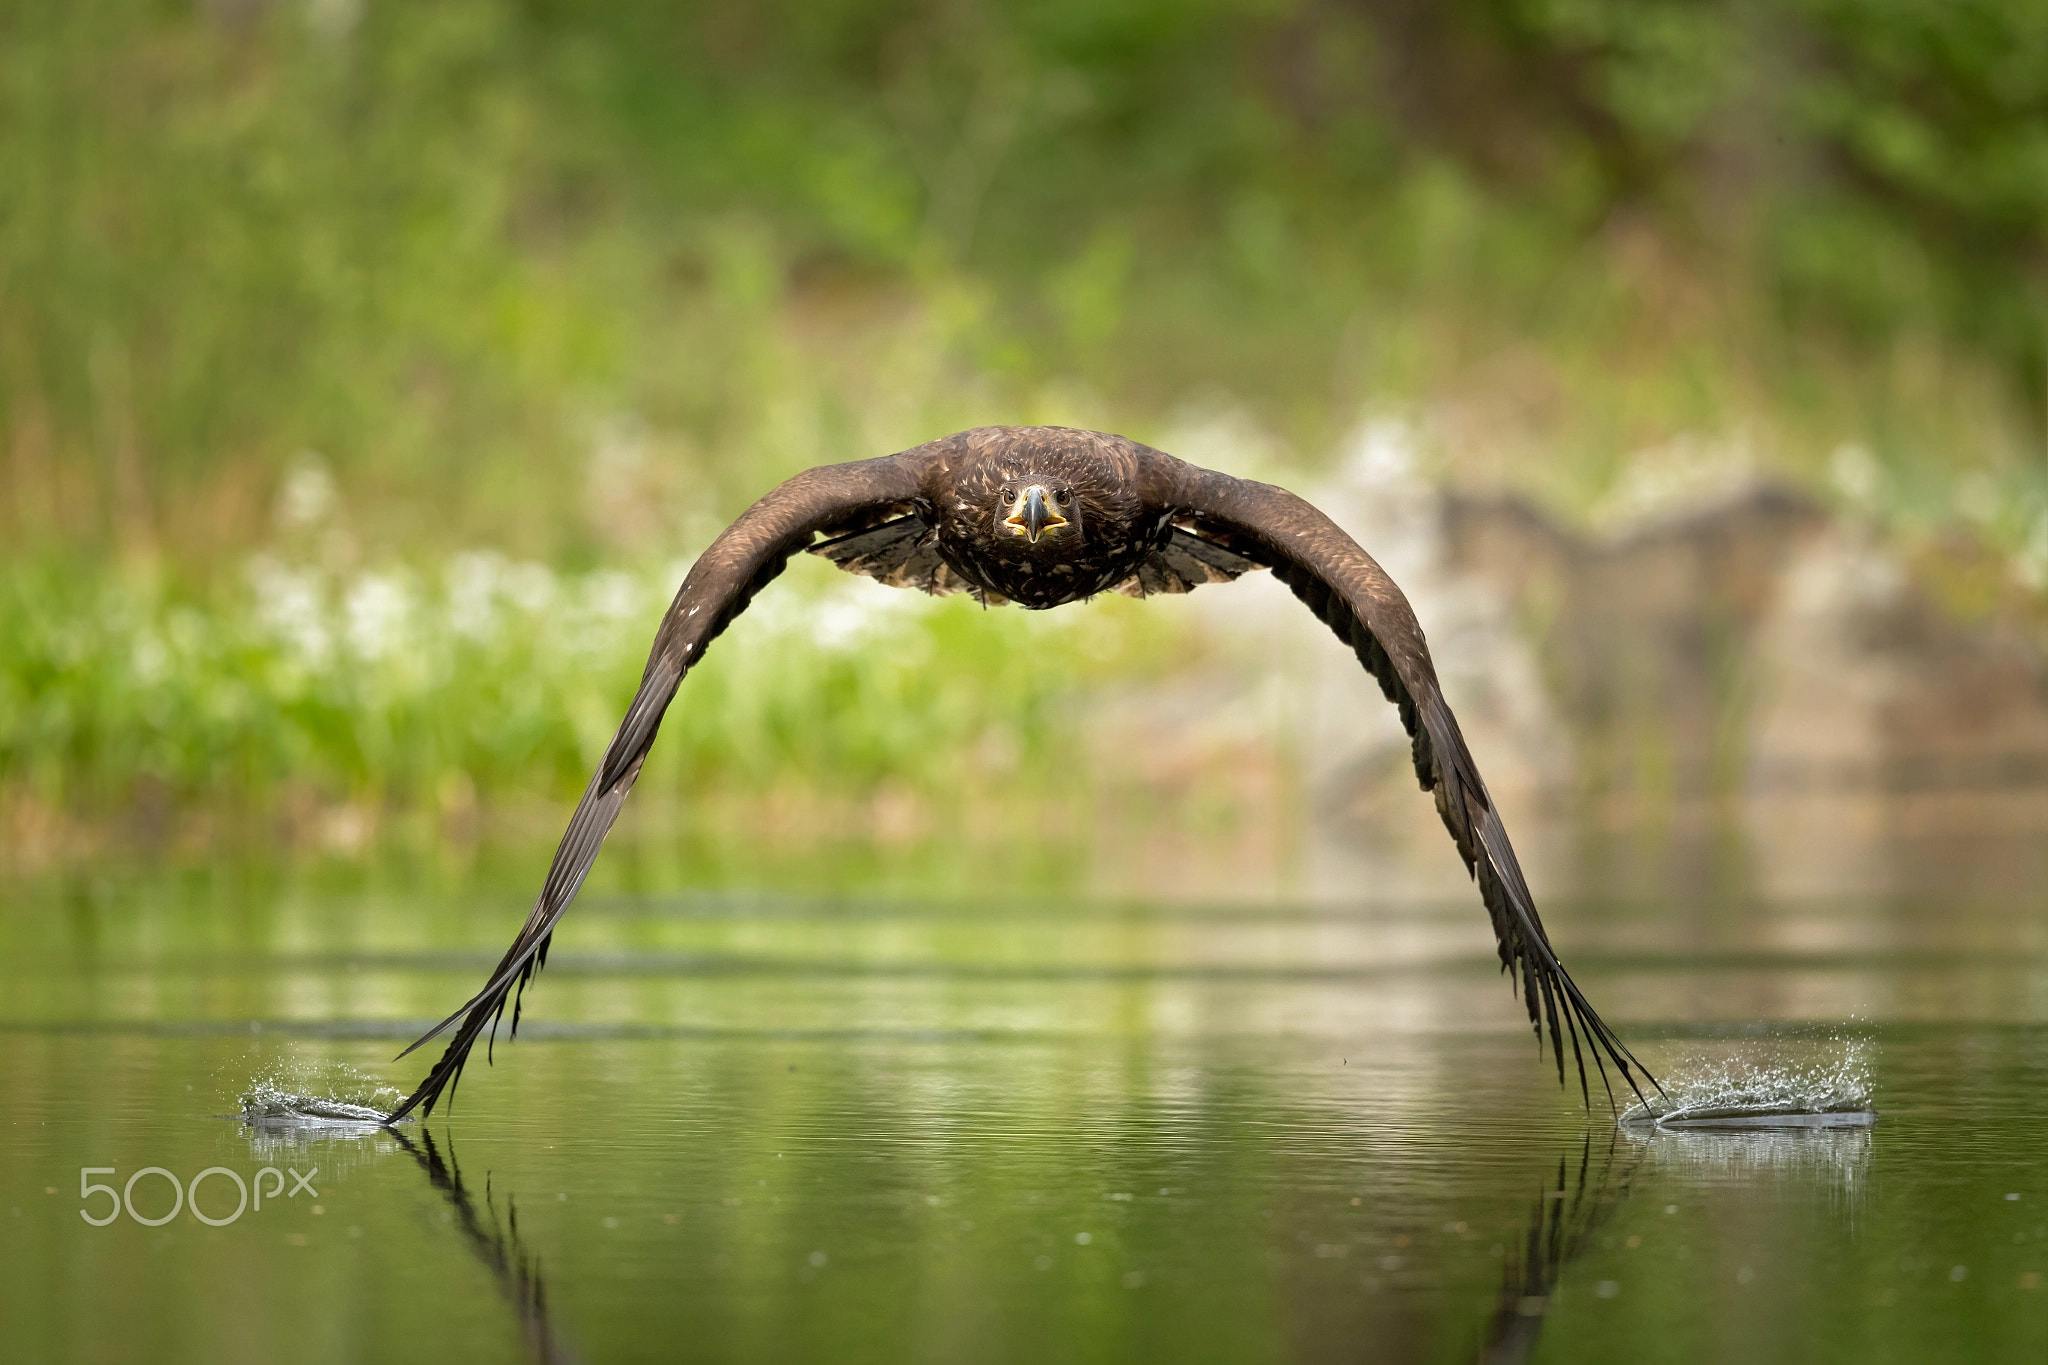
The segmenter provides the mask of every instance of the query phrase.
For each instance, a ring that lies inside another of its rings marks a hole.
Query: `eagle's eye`
[[[1006,484],[1000,490],[999,495],[1002,501],[1006,503],[1014,501],[1014,489],[1010,486]]]
[[[1055,491],[1054,498],[1056,504],[1064,506],[1073,496],[1071,488],[1063,488]]]

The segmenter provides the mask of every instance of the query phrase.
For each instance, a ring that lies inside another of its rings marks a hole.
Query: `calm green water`
[[[1327,909],[598,894],[571,919],[536,995],[531,1026],[491,1069],[473,1066],[451,1114],[390,1134],[249,1126],[237,1097],[265,1079],[342,1096],[356,1081],[412,1082],[422,1067],[389,1059],[422,1021],[464,996],[525,910],[518,891],[475,895],[135,878],[20,891],[0,923],[0,1317],[9,1360],[2048,1360],[2048,915],[2035,897],[1555,904],[1551,922],[1596,1002],[1667,1069],[1706,1064],[1861,1065],[1883,1117],[1873,1130],[1816,1133],[1617,1133],[1603,1106],[1588,1117],[1544,1073],[1465,903]],[[143,1174],[107,1226],[80,1181],[121,1185],[147,1166],[187,1183],[209,1167],[199,1211],[224,1220],[237,1206],[235,1175],[266,1193],[223,1227],[171,1210],[171,1182]]]

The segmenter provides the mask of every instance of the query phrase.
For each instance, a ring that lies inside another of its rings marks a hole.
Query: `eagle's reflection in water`
[[[1479,1355],[1485,1365],[1511,1365],[1531,1358],[1564,1268],[1585,1249],[1590,1239],[1629,1195],[1631,1178],[1646,1152],[1646,1144],[1620,1142],[1614,1134],[1599,1151],[1589,1133],[1572,1149],[1560,1154],[1554,1176],[1545,1181],[1533,1202],[1524,1238],[1507,1255],[1503,1276]],[[532,1359],[545,1365],[568,1365],[581,1359],[561,1336],[551,1318],[540,1258],[520,1241],[515,1200],[507,1198],[502,1221],[487,1177],[481,1203],[463,1180],[451,1147],[445,1160],[430,1133],[422,1130],[416,1143],[394,1128],[385,1131],[418,1165],[452,1210],[453,1222],[495,1280],[516,1313]]]
[[[1864,1131],[1781,1134],[1659,1134],[1645,1138],[1615,1130],[1601,1137],[1586,1132],[1559,1154],[1554,1173],[1540,1180],[1522,1238],[1507,1251],[1501,1282],[1481,1336],[1478,1358],[1489,1365],[1506,1365],[1531,1359],[1567,1268],[1594,1243],[1600,1231],[1630,1197],[1634,1180],[1647,1159],[1661,1172],[1666,1165],[1752,1170],[1760,1161],[1822,1163],[1853,1187],[1868,1149]],[[446,1157],[425,1130],[414,1140],[395,1128],[384,1130],[418,1165],[452,1211],[452,1221],[492,1275],[517,1316],[532,1359],[549,1364],[579,1360],[552,1320],[540,1259],[520,1240],[516,1204],[508,1197],[501,1215],[488,1178],[480,1199],[463,1180],[451,1147]]]
[[[1531,1358],[1565,1267],[1585,1249],[1593,1235],[1630,1195],[1630,1182],[1647,1148],[1642,1144],[1623,1144],[1618,1130],[1608,1136],[1598,1154],[1592,1134],[1583,1135],[1575,1151],[1560,1152],[1556,1173],[1534,1200],[1524,1238],[1506,1257],[1502,1281],[1479,1356],[1486,1365],[1508,1365]]]
[[[562,1340],[550,1318],[546,1287],[538,1256],[520,1242],[515,1201],[508,1196],[502,1225],[487,1175],[481,1211],[473,1193],[464,1183],[451,1146],[446,1161],[429,1133],[422,1129],[417,1144],[394,1127],[386,1131],[419,1166],[452,1210],[454,1223],[493,1276],[517,1316],[532,1359],[545,1365],[570,1365],[581,1358]]]

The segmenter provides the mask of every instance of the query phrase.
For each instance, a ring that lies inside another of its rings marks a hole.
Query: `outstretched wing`
[[[941,558],[930,523],[913,511],[877,525],[844,532],[809,547],[811,552],[829,560],[845,571],[869,576],[888,586],[915,588],[937,597],[975,589]]]
[[[513,1000],[512,1032],[516,1034],[523,987],[544,964],[553,928],[581,887],[636,778],[678,684],[711,643],[771,579],[820,532],[844,532],[914,515],[922,474],[933,456],[933,445],[877,459],[812,469],[779,486],[749,509],[696,560],[660,625],[642,681],[603,760],[575,809],[529,918],[482,989],[399,1056],[403,1057],[454,1025],[455,1035],[430,1073],[386,1121],[395,1122],[417,1109],[430,1114],[438,1098],[456,1084],[476,1040],[495,1029],[509,997]]]
[[[1226,545],[1181,526],[1170,526],[1165,541],[1140,564],[1138,571],[1113,589],[1127,596],[1141,597],[1159,594],[1183,594],[1204,583],[1232,581],[1245,573],[1265,567],[1263,563],[1236,552]]]
[[[1268,567],[1351,648],[1399,711],[1412,742],[1412,758],[1421,787],[1430,791],[1491,916],[1502,966],[1522,995],[1540,1043],[1547,1026],[1561,1083],[1568,1038],[1585,1098],[1591,1102],[1583,1055],[1589,1050],[1612,1100],[1603,1053],[1640,1099],[1637,1074],[1656,1088],[1656,1081],[1593,1009],[1566,971],[1548,939],[1504,827],[1440,687],[1421,628],[1403,593],[1378,564],[1330,519],[1306,501],[1280,488],[1197,468],[1159,452],[1140,447],[1139,490],[1147,504],[1191,522],[1194,533]]]

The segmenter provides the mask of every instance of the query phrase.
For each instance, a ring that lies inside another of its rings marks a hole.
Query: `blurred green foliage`
[[[0,8],[0,515],[9,540],[0,667],[0,760],[14,779],[94,787],[150,772],[182,790],[298,772],[350,790],[417,791],[458,770],[487,787],[521,770],[573,789],[658,610],[648,566],[694,547],[773,481],[808,464],[878,453],[978,422],[1058,420],[1164,440],[1193,409],[1243,408],[1308,465],[1367,410],[1423,411],[1445,474],[1517,486],[1569,511],[1596,504],[1641,450],[1689,433],[1738,433],[1770,468],[1818,484],[1849,442],[1867,509],[1909,524],[1969,520],[1982,536],[2048,563],[2048,509],[2039,454],[2048,344],[2048,10],[2016,0],[1314,0],[835,0],[719,6],[636,0],[25,0]],[[628,564],[641,610],[590,660],[532,643],[519,658],[440,638],[403,687],[375,670],[306,671],[256,636],[249,559],[315,524],[327,592],[490,545],[582,576]],[[830,760],[873,775],[928,698],[888,679],[790,667],[703,705],[768,709],[674,747],[738,767],[790,726],[820,738],[858,710],[875,734]],[[986,624],[950,608],[902,629],[963,632],[961,666],[1028,713],[1053,684],[1029,667],[1037,624]],[[342,512],[292,512],[293,470],[333,469]]]
[[[459,816],[480,799],[579,789],[609,740],[682,566],[560,574],[537,562],[469,552],[432,574],[397,568],[341,574],[265,556],[251,562],[245,583],[205,598],[168,587],[17,567],[0,578],[0,625],[9,660],[0,677],[0,773],[49,804],[102,809],[134,797],[139,781],[164,798],[277,810],[279,798],[435,806]],[[890,778],[924,791],[977,779],[1014,797],[1087,787],[1069,698],[1094,677],[1143,674],[1164,631],[1121,598],[1068,614],[989,613],[963,597],[936,602],[805,563],[752,608],[690,679],[638,784],[643,793],[744,793],[789,788],[859,794]]]
[[[1368,402],[1499,387],[1489,357],[1533,342],[1548,371],[1552,466],[1522,476],[1561,498],[1593,497],[1627,449],[1678,430],[1782,414],[1816,445],[1860,434],[1901,337],[1952,347],[2003,377],[1988,402],[2039,410],[2048,301],[2048,15],[2021,0],[1806,0],[1770,7],[1688,0],[1423,0],[690,5],[556,0],[86,0],[28,0],[0,20],[0,405],[9,451],[0,479],[19,536],[207,552],[257,535],[279,470],[296,450],[319,449],[400,544],[468,533],[556,557],[602,550],[603,517],[575,517],[594,424],[622,412],[652,426],[710,520],[801,464],[910,443],[969,421],[1067,415],[1145,429],[1189,393],[1225,388],[1311,453]]]

